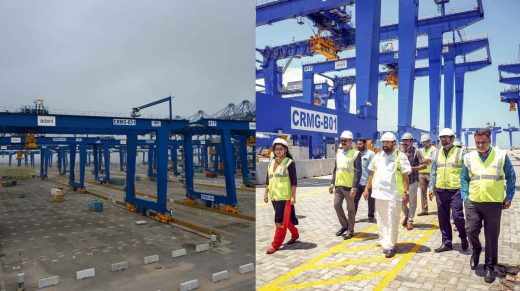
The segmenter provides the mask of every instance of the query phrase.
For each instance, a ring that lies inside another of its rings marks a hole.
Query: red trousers
[[[281,227],[276,226],[274,237],[272,244],[273,249],[279,249],[283,243],[288,229],[289,229],[292,239],[297,239],[299,236],[298,230],[292,222],[290,218],[292,209],[290,201],[287,201],[284,210],[283,223]]]

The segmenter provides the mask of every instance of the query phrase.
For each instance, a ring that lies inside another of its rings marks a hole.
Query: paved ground
[[[272,206],[262,203],[264,188],[257,188],[256,262],[257,266],[256,286],[258,290],[520,290],[520,278],[513,278],[513,282],[496,281],[491,285],[486,284],[483,279],[469,268],[470,252],[461,252],[457,232],[454,233],[454,251],[437,254],[432,251],[440,245],[440,235],[436,214],[416,218],[416,228],[411,231],[400,228],[398,244],[398,254],[392,259],[384,258],[379,247],[376,245],[377,225],[364,222],[367,215],[367,204],[362,199],[357,217],[361,221],[356,224],[356,237],[347,241],[334,235],[339,226],[333,207],[333,199],[327,190],[331,177],[314,178],[300,181],[297,195],[296,212],[300,219],[301,243],[283,249],[272,255],[266,255],[265,251],[272,239],[274,228]],[[519,265],[520,259],[520,193],[517,193],[511,208],[503,213],[500,239],[499,260],[501,264]],[[513,161],[518,173],[520,168],[520,155],[513,154]],[[436,210],[435,202],[430,202],[430,209]],[[482,264],[478,273],[482,273]]]
[[[254,286],[254,273],[238,274],[238,266],[254,261],[253,223],[222,215],[199,210],[187,209],[177,211],[192,214],[188,217],[204,224],[208,220],[223,233],[222,240],[207,252],[195,253],[195,244],[208,243],[207,239],[175,227],[159,223],[128,211],[105,201],[103,213],[87,212],[87,202],[94,198],[90,195],[68,192],[64,203],[53,203],[49,201],[50,188],[55,185],[51,182],[42,182],[36,179],[14,187],[0,189],[0,291],[3,283],[8,290],[14,290],[15,274],[24,271],[26,282],[26,290],[36,290],[38,279],[55,275],[60,276],[60,284],[53,290],[177,290],[181,282],[193,279],[199,279],[202,290],[252,290]],[[96,278],[77,281],[74,272],[91,267],[96,268]],[[230,274],[230,279],[219,283],[211,283],[211,273],[228,270]],[[129,269],[122,272],[114,273],[110,271],[110,264],[128,260]],[[143,265],[144,256],[159,254],[160,262],[149,265]],[[185,248],[189,255],[175,259],[171,258],[171,251]],[[113,193],[112,189],[96,186],[96,192]],[[143,219],[147,221],[147,225],[136,225],[134,221]]]

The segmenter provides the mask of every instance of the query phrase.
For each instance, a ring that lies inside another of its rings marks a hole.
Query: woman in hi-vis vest
[[[263,202],[268,203],[270,198],[275,212],[275,221],[276,227],[273,242],[266,252],[267,254],[271,254],[277,251],[283,243],[288,228],[291,234],[291,239],[285,244],[288,245],[296,243],[299,237],[298,229],[294,226],[298,224],[294,208],[297,182],[296,169],[294,162],[288,150],[288,143],[283,139],[277,138],[273,141],[272,150],[274,154],[274,158],[269,162],[266,183],[267,183]]]

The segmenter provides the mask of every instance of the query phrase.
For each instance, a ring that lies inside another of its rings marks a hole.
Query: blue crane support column
[[[63,157],[62,159],[63,153],[60,147],[58,147],[57,150],[57,155],[58,163],[57,161],[58,172],[61,176],[63,165]]]
[[[31,152],[30,155],[30,164],[33,169],[35,167],[35,163],[34,152]]]
[[[21,158],[19,159],[17,154],[17,167],[21,167],[22,162]]]
[[[153,167],[154,155],[154,149],[153,145],[150,145],[148,149],[148,153],[147,168],[147,174],[149,178],[154,177]]]
[[[454,83],[455,75],[455,58],[452,54],[446,56],[444,60],[445,61],[444,68],[444,128],[452,128],[453,104]],[[460,133],[457,137],[460,138]]]
[[[413,102],[415,74],[416,48],[417,44],[418,0],[399,0],[399,22],[398,26],[399,42],[398,76],[399,87],[398,94],[398,131],[400,135],[406,131],[411,127],[412,123]]]
[[[512,142],[512,131],[510,130],[508,131],[509,137],[510,149],[514,148],[513,147]]]
[[[44,164],[45,150],[45,146],[41,146],[40,149],[40,178],[43,179],[45,178],[44,168]],[[9,157],[11,158],[11,154]]]
[[[49,167],[52,167],[53,165],[53,153],[50,149],[49,154]]]
[[[28,156],[27,152],[25,153],[24,154],[24,166],[27,167],[28,167]],[[52,165],[51,166],[52,168]]]
[[[358,1],[355,6],[356,22],[355,40],[356,48],[356,102],[356,108],[363,117],[377,118],[378,82],[379,84],[379,56],[380,34],[381,12],[381,0],[366,0],[362,1]]]
[[[303,87],[303,102],[309,104],[313,104],[315,87],[314,80],[314,76],[313,72],[304,72],[303,75],[302,85]]]
[[[79,182],[79,188],[84,190],[85,186],[85,172],[86,164],[87,150],[87,146],[84,141],[79,144],[79,158],[80,164],[79,173],[80,177]]]
[[[235,168],[235,158],[233,152],[233,145],[231,139],[231,134],[229,130],[225,129],[222,133],[221,140],[221,144],[223,144],[223,157],[225,177],[226,185],[227,201],[229,205],[235,206],[237,205],[236,190],[234,170]]]
[[[8,164],[10,168],[12,165],[12,153],[9,153],[9,161]]]
[[[441,64],[442,42],[442,31],[432,31],[428,36],[429,70],[430,117],[430,131],[432,138],[436,141],[438,137],[439,129],[440,101],[441,95],[440,89],[441,87]]]
[[[98,145],[94,144],[93,147],[93,168],[94,166],[93,172],[95,181],[99,181],[99,156],[98,151],[99,153]]]
[[[455,111],[456,109],[456,130],[455,128],[456,137],[460,139],[461,137],[462,126],[463,110],[464,83],[464,73],[462,72],[457,72],[456,70],[455,77],[455,98],[456,98],[455,102],[456,106]]]
[[[265,88],[265,93],[274,97],[280,97],[279,86],[281,82],[280,77],[278,70],[276,59],[270,58],[265,61],[263,65]]]
[[[73,187],[74,187],[75,175],[75,170],[76,150],[76,144],[74,143],[70,145],[69,146],[69,153],[70,157],[69,162],[69,185]]]
[[[193,159],[192,134],[188,133],[184,134],[183,145],[184,162],[185,180],[186,192],[188,198],[192,198],[190,194],[194,191],[193,180]]]
[[[245,136],[239,136],[239,147],[240,155],[241,169],[243,184],[248,186],[249,182],[249,171],[248,164],[247,143],[247,137]]]
[[[127,157],[126,180],[126,193],[125,202],[130,204],[135,205],[135,179],[136,167],[137,137],[137,133],[128,133],[126,137],[127,139],[127,148],[126,153]]]
[[[91,165],[91,160],[92,156],[91,158],[92,153],[91,151],[87,151],[87,167],[90,167]]]
[[[157,130],[156,143],[157,149],[156,156],[155,160],[157,161],[157,203],[159,212],[164,213],[167,211],[167,198],[168,176],[168,149],[169,133],[167,128],[162,127]]]
[[[178,150],[177,152],[178,146],[176,142],[174,143],[173,144],[171,150],[171,156],[173,171],[174,175],[177,176],[179,175],[178,168],[178,159],[177,161],[178,155]]]
[[[106,183],[110,183],[110,150],[108,144],[104,144],[103,147],[104,164],[105,176]]]
[[[120,171],[124,171],[124,154],[123,149],[120,145],[119,150],[119,157]]]

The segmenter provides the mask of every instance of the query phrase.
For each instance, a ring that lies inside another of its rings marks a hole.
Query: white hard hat
[[[381,140],[382,142],[387,141],[396,141],[396,139],[395,135],[391,132],[386,132],[381,136]]]
[[[422,134],[420,140],[420,142],[431,141],[431,138],[429,134]]]
[[[408,132],[406,132],[401,136],[401,140],[412,140],[414,139],[412,134]]]
[[[342,132],[340,136],[340,139],[353,139],[353,135],[351,131],[346,130]]]
[[[452,129],[448,128],[445,128],[441,130],[439,134],[439,137],[446,136],[455,136],[455,134]]]
[[[280,144],[286,147],[288,147],[288,145],[287,141],[281,138],[275,138],[272,144],[274,146],[276,144]]]

